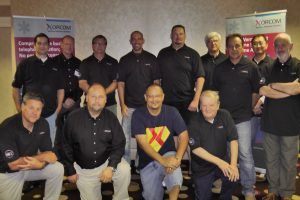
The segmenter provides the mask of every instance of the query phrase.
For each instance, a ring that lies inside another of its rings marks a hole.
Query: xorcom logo
[[[277,25],[282,23],[282,20],[280,18],[276,18],[274,19],[266,19],[256,20],[256,27],[272,26]]]
[[[48,24],[47,22],[47,31],[50,32],[70,32],[72,30],[72,26],[71,25],[57,24]]]

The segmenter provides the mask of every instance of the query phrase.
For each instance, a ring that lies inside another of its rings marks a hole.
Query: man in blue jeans
[[[221,107],[229,111],[235,123],[238,133],[239,155],[239,164],[241,184],[243,188],[242,192],[246,200],[255,200],[255,194],[253,186],[254,186],[256,180],[254,162],[252,153],[251,134],[251,125],[250,121],[252,116],[252,108],[256,103],[259,96],[258,94],[260,78],[256,64],[243,56],[244,49],[243,48],[244,43],[243,38],[240,34],[232,34],[227,36],[226,41],[226,46],[229,58],[217,66],[214,73],[214,87],[219,91]]]
[[[237,132],[234,122],[229,112],[223,109],[219,109],[220,104],[217,92],[209,90],[205,90],[201,95],[200,100],[200,106],[201,112],[195,114],[191,119],[188,128],[190,138],[189,143],[192,151],[191,156],[192,160],[191,160],[193,180],[195,187],[195,200],[206,200],[211,199],[211,187],[216,178],[222,178],[222,187],[220,197],[223,200],[231,200],[234,183],[239,179],[239,174],[237,166],[238,149]],[[226,161],[227,153],[227,141],[230,145],[230,162]]]
[[[186,150],[188,142],[188,135],[185,124],[182,118],[176,108],[162,104],[164,98],[164,94],[161,87],[158,85],[152,85],[148,87],[145,96],[147,106],[136,109],[132,117],[132,135],[136,138],[138,145],[139,165],[141,180],[143,187],[143,197],[147,200],[162,200],[164,195],[163,183],[167,188],[170,200],[174,200],[178,198],[179,191],[182,184],[182,174],[180,166],[181,160]],[[178,147],[176,150],[173,136],[178,136]]]

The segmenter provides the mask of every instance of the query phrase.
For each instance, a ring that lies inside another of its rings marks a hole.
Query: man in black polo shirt
[[[212,184],[216,178],[222,178],[222,187],[220,197],[220,199],[231,200],[232,197],[233,183],[239,179],[239,174],[237,166],[238,149],[237,132],[234,122],[228,111],[219,108],[220,103],[218,94],[214,91],[208,90],[202,93],[200,99],[200,107],[201,111],[193,116],[188,127],[188,130],[190,138],[189,142],[192,152],[191,156],[192,158],[192,169],[193,181],[195,185],[195,200],[206,200],[211,199],[211,190]],[[230,162],[226,162],[227,154],[227,142],[230,143]]]
[[[205,37],[205,43],[208,50],[207,54],[201,56],[201,58],[203,65],[205,73],[205,80],[203,88],[203,90],[209,90],[213,89],[213,75],[215,67],[226,59],[227,57],[225,54],[220,51],[221,41],[221,36],[219,33],[215,32],[209,32]]]
[[[64,86],[65,94],[62,109],[57,118],[57,129],[55,143],[56,148],[60,151],[61,149],[62,132],[63,126],[64,121],[69,113],[76,108],[80,107],[80,102],[83,91],[79,87],[78,79],[79,75],[79,66],[81,61],[73,55],[74,53],[74,39],[71,35],[67,35],[62,38],[61,43],[61,54],[55,57],[54,59],[63,75],[65,84]]]
[[[115,91],[117,87],[117,60],[106,54],[107,40],[103,35],[96,35],[92,40],[92,45],[93,53],[94,54],[83,60],[80,66],[80,71],[81,75],[79,79],[79,85],[81,89],[86,93],[91,84],[97,83],[101,84],[105,89],[107,96],[107,102],[106,107],[110,110],[117,116],[117,107],[115,97]]]
[[[258,98],[259,80],[260,80],[257,66],[250,60],[243,56],[243,37],[239,34],[227,35],[226,41],[226,45],[229,56],[229,58],[217,66],[214,73],[214,86],[219,91],[221,107],[229,111],[236,125],[238,133],[239,153],[239,163],[241,182],[243,187],[242,192],[244,195],[246,200],[251,200],[255,199],[255,195],[253,187],[256,180],[254,163],[251,146],[251,124],[250,122],[252,114],[252,105],[255,105]]]
[[[281,196],[281,199],[286,200],[290,200],[295,190],[295,183],[297,156],[298,152],[300,127],[300,86],[299,82],[300,70],[300,62],[297,58],[291,57],[291,52],[293,45],[290,36],[285,33],[280,33],[275,37],[274,42],[275,50],[277,58],[272,65],[267,68],[266,73],[262,75],[266,85],[260,88],[260,94],[266,96],[261,124],[264,132],[264,142],[263,144],[266,155],[267,178],[269,183],[269,194],[263,199],[270,200],[275,200],[277,196]]]
[[[61,192],[64,170],[62,164],[58,163],[56,155],[52,151],[52,146],[49,133],[49,127],[48,123],[44,118],[40,118],[44,102],[41,96],[28,92],[23,98],[23,102],[21,105],[21,112],[4,120],[0,126],[0,199],[6,200],[10,199],[17,200],[21,200],[22,192],[24,181],[46,180],[44,199],[47,200],[57,200]]]
[[[21,108],[21,94],[23,95],[28,92],[34,92],[38,93],[42,95],[45,101],[45,105],[42,112],[42,117],[46,118],[49,124],[50,128],[50,135],[53,146],[56,132],[56,127],[55,122],[57,115],[61,110],[64,97],[64,91],[63,78],[59,68],[52,58],[48,58],[49,40],[48,35],[41,33],[35,36],[34,41],[35,55],[21,61],[18,66],[15,75],[14,80],[12,84],[13,88],[13,97],[17,111],[20,112]]]
[[[99,84],[94,84],[88,89],[86,97],[87,107],[81,108],[74,111],[69,115],[66,121],[64,131],[64,143],[63,147],[65,154],[63,157],[66,169],[66,173],[70,182],[76,183],[79,190],[81,199],[86,200],[102,199],[101,194],[101,183],[113,182],[114,188],[114,192],[113,199],[119,200],[129,200],[128,189],[130,181],[130,166],[122,157],[124,153],[125,143],[125,137],[121,126],[116,116],[110,111],[104,108],[106,101],[106,92],[103,86]]]
[[[168,47],[161,50],[158,55],[158,61],[162,78],[161,82],[163,90],[165,94],[165,98],[164,103],[173,106],[177,108],[182,116],[186,123],[188,122],[192,112],[196,112],[199,104],[199,100],[201,92],[203,87],[204,81],[204,70],[202,64],[201,59],[199,55],[196,51],[189,47],[185,45],[186,34],[185,31],[185,27],[181,25],[176,25],[172,27],[171,36],[172,44]]]
[[[154,55],[144,50],[143,49],[144,40],[143,35],[140,31],[135,31],[131,33],[130,39],[130,43],[132,46],[132,51],[127,54],[120,59],[119,68],[118,88],[118,92],[120,103],[122,115],[122,125],[126,139],[125,155],[124,156],[130,165],[131,158],[130,155],[131,129],[131,122],[132,114],[136,108],[140,107],[145,105],[145,101],[144,96],[146,90],[151,84],[155,83],[159,84],[160,75],[156,58]]]

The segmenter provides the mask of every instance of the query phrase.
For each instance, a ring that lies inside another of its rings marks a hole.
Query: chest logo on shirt
[[[169,129],[165,126],[159,126],[161,127],[150,128],[146,128],[146,134],[147,140],[151,147],[157,152],[159,151],[164,144],[168,138],[170,134],[170,133]]]
[[[185,58],[189,60],[190,58],[190,56],[184,56]]]
[[[248,71],[244,70],[239,71],[242,73],[248,74]]]
[[[109,67],[110,66],[113,64],[108,62],[106,63]]]
[[[81,76],[80,72],[76,69],[74,72],[74,74],[76,77],[80,77]]]
[[[189,143],[192,147],[195,143],[195,142],[194,138],[190,138],[189,141]]]
[[[222,125],[218,125],[217,128],[219,129],[223,129],[225,127]]]
[[[145,63],[145,66],[150,67],[152,65],[149,63]]]
[[[58,69],[56,67],[52,67],[53,72],[54,71],[58,71]]]
[[[38,134],[42,135],[46,133],[45,132],[41,132]]]
[[[111,133],[111,130],[106,130],[108,129],[104,130],[104,133]]]
[[[12,150],[6,150],[5,153],[5,157],[9,159],[13,158],[14,154],[14,151]]]

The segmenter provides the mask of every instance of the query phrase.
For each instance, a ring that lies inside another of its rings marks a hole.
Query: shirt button
[[[93,153],[96,154],[96,152]]]
[[[94,162],[95,163],[97,163],[96,159]]]
[[[70,83],[69,81],[69,85],[72,85],[71,81]]]
[[[71,78],[71,75],[67,76],[70,78]]]
[[[96,132],[94,132],[94,135],[96,135]]]
[[[70,93],[72,90],[73,89],[69,89]]]
[[[95,126],[96,126],[96,123],[92,124]]]
[[[93,143],[96,144],[96,142]]]

